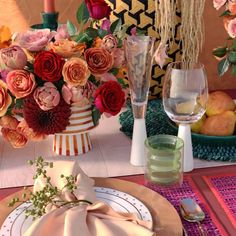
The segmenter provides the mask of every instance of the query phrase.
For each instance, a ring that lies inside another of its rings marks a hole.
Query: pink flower
[[[106,35],[102,40],[102,42],[101,47],[105,49],[110,52],[111,52],[117,48],[118,42],[117,38],[114,35],[110,34],[108,35]]]
[[[55,38],[56,41],[63,39],[69,39],[70,37],[67,27],[67,25],[65,24],[61,24],[63,25],[58,26],[57,30],[57,34],[56,32],[54,39]]]
[[[69,104],[71,103],[69,102],[75,103],[79,106],[82,106],[80,107],[87,105],[91,103],[91,100],[95,92],[95,88],[94,84],[89,81],[83,86],[70,87],[66,85],[63,85],[62,91],[62,95],[65,101]]]
[[[36,83],[35,84],[35,79],[33,74],[27,71],[23,70],[16,70],[9,72],[7,75],[6,81],[8,88],[11,92],[16,98],[21,98],[25,97],[31,93],[35,87]]]
[[[55,35],[57,33],[54,31],[52,32],[48,29],[40,29],[42,30],[28,31],[24,33],[20,33],[17,37],[16,40],[19,44],[22,47],[28,50],[33,52],[37,52],[43,50],[45,47]]]
[[[60,94],[56,87],[55,87],[53,83],[49,82],[46,82],[43,87],[39,87],[35,90],[33,95],[35,100],[38,105],[43,111],[47,111],[52,109],[58,105],[60,101]]]
[[[162,70],[164,63],[165,65],[165,62],[168,57],[166,53],[166,49],[167,45],[163,46],[162,43],[160,43],[157,49],[154,54],[154,57],[156,62],[160,67]]]
[[[102,21],[101,28],[101,29],[106,31],[110,33],[110,27],[111,23],[109,19],[105,19]]]
[[[125,55],[124,50],[120,48],[115,48],[117,49],[114,49],[112,53],[114,58],[114,65],[112,66],[117,67],[118,67],[118,68],[122,66],[125,62]]]
[[[236,18],[235,18],[231,20],[230,20],[227,27],[227,31],[230,37],[235,38],[236,36]]]
[[[135,27],[133,27],[130,32],[131,32],[132,37],[133,36],[137,36],[137,28]]]
[[[24,67],[27,63],[27,57],[24,51],[18,46],[14,45],[7,48],[1,49],[0,52],[0,69],[3,70],[8,70],[8,71],[16,69],[23,69]]]
[[[113,80],[114,81],[116,81],[116,77],[112,74],[110,73],[106,73],[102,75],[101,74],[100,80],[105,82]]]
[[[0,71],[0,79],[4,81],[5,83],[6,81],[7,74],[10,72],[7,70],[4,70]]]
[[[214,8],[216,8],[218,10],[228,1],[226,0],[213,0],[213,4]]]

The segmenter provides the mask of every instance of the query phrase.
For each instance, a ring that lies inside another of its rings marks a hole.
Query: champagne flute
[[[183,171],[186,172],[193,170],[193,160],[192,145],[190,124],[195,122],[199,120],[204,114],[206,109],[206,105],[208,97],[208,88],[207,79],[203,63],[197,63],[174,62],[168,65],[166,73],[164,80],[163,89],[163,103],[164,109],[167,114],[171,120],[179,124],[178,131],[178,136],[184,140],[184,148]]]
[[[153,57],[154,47],[154,43],[155,39],[148,36],[128,36],[125,41],[125,54],[127,63],[128,71],[129,88],[130,88],[132,108],[134,117],[134,121],[132,141],[130,163],[136,166],[144,166],[145,162],[145,153],[144,142],[147,136],[146,134],[145,117],[148,98],[148,94],[150,85],[151,73]]]

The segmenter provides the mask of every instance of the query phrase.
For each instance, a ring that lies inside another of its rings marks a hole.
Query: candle
[[[55,4],[54,0],[44,0],[44,12],[47,13],[55,13]]]

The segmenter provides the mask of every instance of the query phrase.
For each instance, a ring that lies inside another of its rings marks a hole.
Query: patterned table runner
[[[143,177],[144,176],[120,177],[122,179],[135,182],[144,185],[160,194],[169,200],[180,214],[179,205],[180,200],[187,197],[193,198],[201,207],[207,216],[201,223],[209,236],[232,236],[236,235],[236,166],[228,166],[226,167],[221,167],[200,169],[184,175],[184,180],[181,188],[174,188],[160,187],[153,184],[146,184]],[[189,223],[182,219],[182,222],[186,230],[190,236],[200,236],[200,232],[196,223]]]

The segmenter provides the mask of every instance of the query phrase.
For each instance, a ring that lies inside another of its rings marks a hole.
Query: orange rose
[[[26,145],[27,141],[27,138],[25,136],[18,132],[18,131],[7,128],[2,128],[1,131],[3,135],[3,138],[9,142],[10,142],[13,147],[16,148],[20,148]]]
[[[16,129],[19,123],[19,121],[14,117],[7,115],[5,116],[3,116],[0,120],[0,125],[5,128],[14,129]]]
[[[114,58],[113,57],[106,49],[98,48],[89,48],[89,49],[85,51],[85,58],[88,64],[88,66],[92,74],[96,76],[99,76],[109,71],[112,67],[114,62]]]
[[[25,97],[31,93],[35,87],[36,83],[35,82],[34,75],[24,70],[13,70],[7,74],[6,83],[7,81],[8,88],[11,92],[16,98],[21,98]]]
[[[12,100],[11,96],[7,93],[7,86],[1,79],[0,82],[0,117],[4,116],[7,111],[8,108],[11,104]]]
[[[48,135],[40,134],[39,134],[33,131],[34,130],[30,128],[25,120],[22,120],[18,125],[16,129],[16,130],[30,140],[36,141],[40,141],[46,138],[47,136]]]
[[[83,59],[77,58],[71,58],[65,63],[62,70],[62,74],[64,78],[64,81],[70,86],[84,86],[87,82],[88,79],[90,75],[90,71],[89,71],[87,63]]]
[[[98,37],[96,37],[94,41],[92,46],[95,47],[99,48],[100,46],[101,48],[102,40],[102,39]]]
[[[80,57],[84,51],[86,47],[85,43],[78,43],[74,41],[70,41],[65,39],[61,39],[61,40],[53,42],[50,42],[48,46],[48,49],[51,50],[56,53],[65,58],[70,58],[68,57],[76,56]]]

